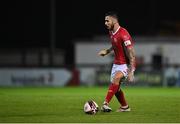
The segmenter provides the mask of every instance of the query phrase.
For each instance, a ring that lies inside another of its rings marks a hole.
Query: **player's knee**
[[[121,78],[120,77],[116,77],[114,78],[112,83],[118,85],[120,82]]]
[[[123,77],[123,73],[121,72],[117,72],[113,79],[113,82],[112,83],[116,84],[120,84],[120,82]]]

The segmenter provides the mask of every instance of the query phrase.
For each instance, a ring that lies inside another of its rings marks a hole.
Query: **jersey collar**
[[[120,25],[117,30],[113,33],[112,31],[113,36],[114,35],[117,33],[120,28]]]

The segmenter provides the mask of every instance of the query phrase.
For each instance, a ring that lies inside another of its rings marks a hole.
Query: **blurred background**
[[[180,9],[177,1],[148,0],[144,1],[130,1],[132,0],[121,1],[117,0],[111,1],[103,0],[105,1],[86,0],[82,1],[42,0],[6,0],[1,3],[1,14],[0,61],[0,86],[96,86],[94,85],[103,86],[109,84],[109,79],[113,58],[113,54],[109,55],[106,57],[98,57],[97,54],[99,50],[110,47],[110,44],[107,31],[104,26],[104,14],[108,11],[114,10],[119,13],[120,25],[124,27],[128,30],[135,42],[135,46],[137,63],[137,70],[135,74],[136,83],[130,85],[147,86],[153,86],[176,87],[180,86],[180,18],[179,14]]]

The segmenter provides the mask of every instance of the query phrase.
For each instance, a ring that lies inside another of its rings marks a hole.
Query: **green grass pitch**
[[[101,106],[107,91],[107,87],[72,87],[40,88],[34,88],[30,87],[26,88],[0,88],[0,123],[9,122],[7,123],[15,122],[19,123],[23,122],[38,123],[44,122],[49,123],[57,122],[55,123],[127,123],[125,122],[132,123],[170,123],[174,122],[176,123],[180,123],[180,88],[163,88],[133,87],[123,86],[122,88],[124,91],[128,102],[132,110],[131,112],[126,112],[122,113],[115,112],[120,105],[114,96],[110,104],[113,110],[111,113],[107,113],[99,112],[95,115],[88,115],[83,112],[83,107],[85,102],[91,99],[96,101],[99,106]]]

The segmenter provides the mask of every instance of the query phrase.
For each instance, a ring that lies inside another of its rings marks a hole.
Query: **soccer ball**
[[[95,114],[99,111],[99,107],[95,101],[91,100],[87,101],[84,105],[84,112],[87,114],[92,114],[90,115]]]

